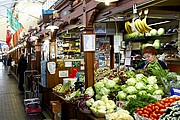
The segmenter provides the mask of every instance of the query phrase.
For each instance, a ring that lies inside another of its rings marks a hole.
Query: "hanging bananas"
[[[147,25],[147,17],[146,15],[142,21],[144,27],[146,32],[150,32],[150,31],[152,28]]]
[[[146,33],[151,31],[149,30],[153,29],[147,25],[147,20],[146,22],[147,19],[148,9],[145,9],[144,12],[145,16],[143,20],[140,19],[142,14],[142,9],[139,13],[139,17],[135,19],[134,24],[134,26],[139,33]]]
[[[125,30],[126,30],[128,34],[132,33],[131,23],[128,21],[126,22],[125,23]]]
[[[141,20],[139,19],[141,18],[137,18],[134,22],[134,26],[138,32],[143,33],[145,32],[144,27]]]

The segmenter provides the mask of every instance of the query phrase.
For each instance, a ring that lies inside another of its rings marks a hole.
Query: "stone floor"
[[[25,113],[24,105],[23,102],[24,98],[22,93],[19,92],[18,87],[18,83],[16,79],[11,75],[7,75],[7,70],[2,63],[1,61],[0,63],[0,120],[42,120],[46,119],[42,113],[39,113],[35,115],[30,115]]]

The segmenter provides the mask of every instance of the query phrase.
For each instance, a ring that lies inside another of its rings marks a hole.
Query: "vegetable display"
[[[116,107],[116,105],[114,101],[108,99],[107,96],[102,96],[101,100],[94,101],[94,102],[90,108],[93,113],[98,117],[105,117],[105,114],[114,112],[114,110]]]
[[[178,101],[177,101],[173,103],[167,108],[166,109],[164,112],[166,113],[164,114],[158,119],[161,120],[169,119],[174,120],[180,120],[180,100]]]
[[[158,120],[160,117],[161,116],[167,111],[169,110],[164,111],[167,107],[168,109],[171,104],[172,104],[173,107],[174,102],[180,100],[180,97],[168,97],[164,99],[163,99],[158,102],[154,103],[151,103],[146,106],[142,108],[138,108],[136,109],[136,113],[144,117],[149,118],[152,120]],[[176,120],[178,120],[177,118]]]
[[[151,103],[154,103],[158,101],[156,99],[152,97],[147,95],[148,94],[144,94],[146,95],[138,96],[135,98],[130,98],[129,103],[128,101],[127,105],[123,108],[129,111],[131,115],[133,115],[137,108],[142,108],[147,105]]]
[[[134,118],[130,115],[128,111],[126,110],[120,109],[122,110],[119,110],[113,113],[107,114],[105,116],[106,120],[134,120]]]
[[[162,89],[161,90],[157,84],[157,80],[155,76],[151,76],[147,77],[142,74],[137,74],[136,73],[135,78],[131,78],[127,79],[126,84],[121,86],[121,90],[118,93],[117,98],[116,96],[117,100],[124,101],[126,101],[130,99],[131,98],[136,98],[137,95],[141,95],[139,96],[146,94],[150,96],[153,95],[153,96],[156,95],[163,95],[164,93]]]

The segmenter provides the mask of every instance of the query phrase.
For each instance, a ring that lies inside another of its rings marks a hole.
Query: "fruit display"
[[[54,88],[52,88],[53,91],[59,93],[63,94],[67,94],[67,93],[72,91],[71,86],[71,81],[69,81],[63,85],[61,84],[56,85]]]

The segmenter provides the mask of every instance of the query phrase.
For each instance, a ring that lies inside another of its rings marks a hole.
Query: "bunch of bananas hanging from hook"
[[[150,32],[151,28],[152,29],[149,25],[148,27],[147,20],[148,9],[145,9],[144,12],[145,17],[141,20],[142,10],[140,11],[138,17],[134,18],[131,24],[129,21],[126,21],[125,24],[125,29],[127,32],[129,34],[133,32],[133,27],[136,28],[134,29],[140,33],[146,33]]]

